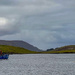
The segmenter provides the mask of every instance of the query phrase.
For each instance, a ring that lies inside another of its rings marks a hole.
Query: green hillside
[[[41,52],[42,53],[59,53],[57,54],[64,53],[75,53],[75,45],[68,45],[70,46],[65,46],[54,49],[55,50]]]
[[[3,53],[14,54],[31,54],[36,53],[38,52],[28,50],[20,47],[17,47],[5,45],[0,45],[0,51],[1,49]]]
[[[10,46],[6,45],[0,45],[0,51],[1,49],[3,53],[12,54],[33,54],[37,53],[46,54],[52,54],[50,53],[55,54],[68,53],[75,53],[75,45],[72,45],[60,47],[50,51],[46,51],[38,52],[32,51],[19,47]]]

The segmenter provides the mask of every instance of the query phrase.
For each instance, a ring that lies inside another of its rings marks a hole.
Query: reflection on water
[[[25,54],[23,55],[10,55],[8,60],[0,60],[0,75],[75,75],[75,54]]]

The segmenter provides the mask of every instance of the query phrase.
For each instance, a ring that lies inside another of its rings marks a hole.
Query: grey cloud
[[[19,33],[20,30],[18,30],[20,29],[15,26],[10,26],[12,27],[8,27],[3,29],[0,28],[0,36],[10,35],[14,34]]]
[[[68,40],[72,44],[71,40],[74,40],[75,23],[75,4],[74,6],[75,1],[73,0],[65,0],[61,1],[57,0],[8,0],[4,1],[6,0],[1,0],[0,3],[0,17],[8,18],[10,23],[9,23],[6,28],[4,26],[3,30],[1,27],[0,30],[0,35],[2,40],[2,38],[5,39],[20,39],[28,42],[39,47],[40,48],[46,49],[48,46],[48,48],[52,46],[52,47],[55,46],[53,47],[60,46],[66,44],[68,44]]]
[[[10,6],[15,4],[16,0],[15,1],[14,3],[14,0],[0,0],[0,6]]]

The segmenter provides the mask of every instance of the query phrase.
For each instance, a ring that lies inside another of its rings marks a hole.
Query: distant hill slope
[[[41,52],[42,53],[75,53],[75,45],[67,45],[69,46],[65,46],[54,49],[55,50]]]
[[[11,46],[20,47],[33,51],[38,51],[36,52],[42,51],[36,47],[34,47],[34,46],[29,44],[29,43],[22,41],[17,40],[13,41],[15,40],[12,41],[0,40],[0,45],[7,45]]]
[[[0,45],[0,50],[2,50],[2,54],[3,53],[7,54],[5,53],[10,54],[31,54],[36,53],[38,52],[28,50],[20,47],[17,47],[5,45]]]

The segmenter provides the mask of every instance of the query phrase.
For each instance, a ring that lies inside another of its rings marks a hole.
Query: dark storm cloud
[[[15,4],[16,0],[15,1],[15,2],[12,0],[0,0],[0,6],[10,6]]]

